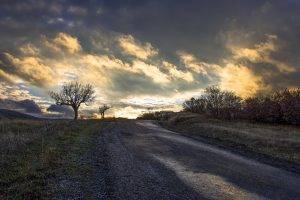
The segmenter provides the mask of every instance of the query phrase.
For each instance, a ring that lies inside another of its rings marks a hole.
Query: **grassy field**
[[[79,179],[88,176],[91,171],[88,164],[83,162],[78,164],[83,155],[90,150],[96,135],[101,131],[101,124],[99,121],[87,120],[75,122],[73,121],[41,121],[19,120],[9,120],[7,121],[0,121],[0,150],[1,154],[0,167],[0,199],[42,199],[50,199],[54,197],[55,193],[62,192],[63,188],[58,183],[58,178],[65,176],[75,176]]]
[[[209,118],[206,116],[189,113],[176,113],[168,119],[160,122],[166,128],[194,137],[199,137],[209,139],[221,145],[244,151],[247,151],[256,153],[280,160],[294,163],[299,166],[300,162],[300,127],[287,125],[280,125],[262,124],[239,121],[225,121]]]

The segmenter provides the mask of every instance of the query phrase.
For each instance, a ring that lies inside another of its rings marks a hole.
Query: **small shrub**
[[[136,119],[151,120],[167,120],[175,113],[172,111],[160,111],[158,112],[152,112],[144,113]]]

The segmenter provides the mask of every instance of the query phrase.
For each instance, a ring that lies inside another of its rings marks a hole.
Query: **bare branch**
[[[103,104],[100,108],[99,106],[99,113],[100,113],[102,118],[104,118],[105,112],[112,107],[106,105],[105,103],[104,106]]]
[[[75,115],[75,119],[77,119],[78,111],[78,109],[82,103],[85,103],[86,105],[91,102],[95,99],[94,93],[95,93],[93,86],[89,84],[84,85],[77,82],[72,82],[66,84],[62,86],[62,88],[60,92],[54,92],[52,91],[49,93],[50,97],[54,99],[57,105],[67,105],[72,107],[74,111]]]

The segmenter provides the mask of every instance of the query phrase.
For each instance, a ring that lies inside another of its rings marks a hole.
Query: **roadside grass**
[[[75,176],[85,178],[89,176],[92,172],[91,166],[87,163],[78,164],[83,155],[93,148],[95,136],[101,131],[101,123],[96,120],[84,120],[76,122],[70,120],[50,121],[11,120],[0,121],[0,150],[1,154],[0,165],[0,199],[51,199],[56,192],[62,188],[56,185],[58,177],[65,176]]]
[[[182,112],[175,114],[167,120],[159,122],[165,127],[174,131],[190,136],[211,139],[219,144],[244,151],[244,150],[269,156],[269,157],[284,161],[292,162],[298,165],[300,164],[300,126],[282,125],[277,125],[258,123],[254,123],[243,121],[227,121],[209,118],[203,115]]]

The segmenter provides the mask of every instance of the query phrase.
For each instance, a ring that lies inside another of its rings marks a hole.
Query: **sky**
[[[276,89],[300,87],[300,0],[294,0],[180,0],[88,0],[84,1],[68,0],[49,1],[41,0],[1,0],[0,7],[0,98],[13,101],[30,100],[36,103],[44,113],[50,112],[49,106],[55,102],[49,97],[49,91],[58,91],[62,84],[72,81],[92,84],[96,91],[96,99],[94,103],[81,108],[81,114],[98,116],[97,110],[100,105],[107,104],[112,106],[109,112],[111,116],[133,118],[149,110],[180,110],[183,100],[200,95],[205,87],[215,85],[222,89],[232,91],[245,98]],[[60,113],[60,109],[55,107],[56,111]],[[65,112],[65,107],[61,112]]]

